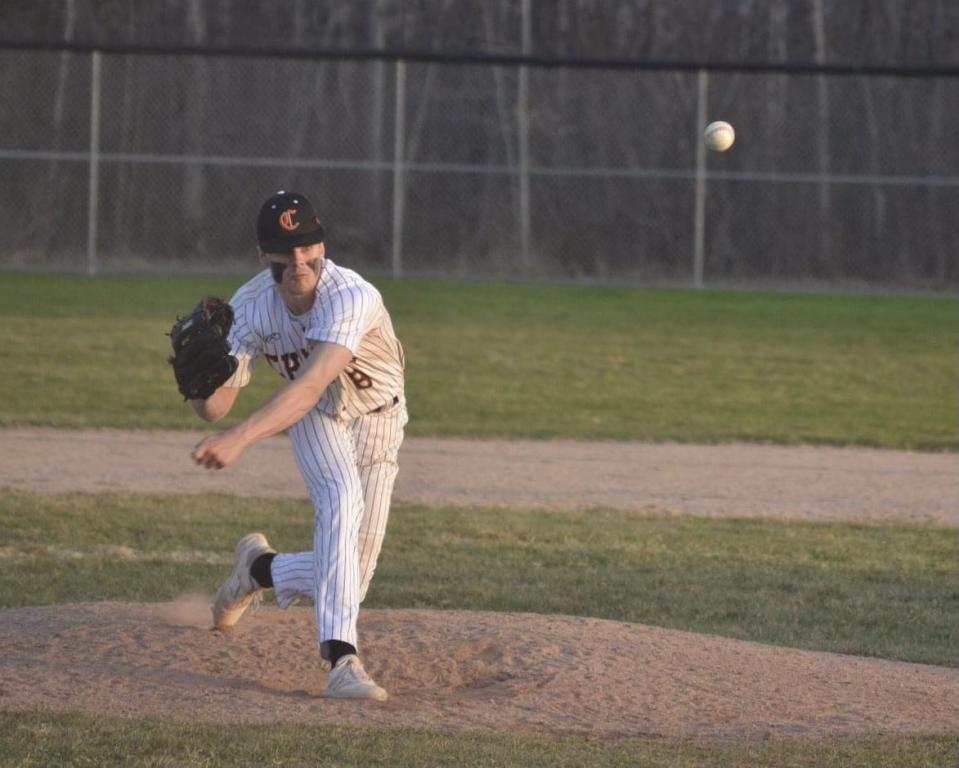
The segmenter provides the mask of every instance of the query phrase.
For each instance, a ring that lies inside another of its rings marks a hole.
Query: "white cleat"
[[[240,539],[235,548],[235,564],[230,576],[218,587],[212,608],[214,628],[222,630],[234,626],[252,602],[261,595],[263,588],[258,585],[250,574],[250,566],[260,555],[276,552],[270,546],[262,533],[251,533]]]
[[[327,687],[322,695],[327,698],[352,699],[369,699],[379,701],[385,701],[388,697],[387,691],[376,684],[368,675],[356,655],[350,654],[340,658],[329,674]]]

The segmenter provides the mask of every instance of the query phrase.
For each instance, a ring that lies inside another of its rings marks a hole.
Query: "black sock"
[[[273,588],[273,581],[271,571],[271,564],[276,553],[266,553],[256,558],[250,566],[250,576],[263,588]]]
[[[337,640],[329,640],[324,643],[328,658],[334,667],[338,660],[344,656],[357,653],[356,649],[352,644]]]

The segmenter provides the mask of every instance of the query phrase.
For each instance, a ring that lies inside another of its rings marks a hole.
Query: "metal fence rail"
[[[434,62],[214,56],[16,49],[0,51],[0,93],[9,130],[0,137],[1,219],[9,236],[0,256],[2,267],[98,271],[249,270],[256,252],[251,225],[260,200],[276,188],[296,188],[313,197],[328,225],[330,252],[345,263],[392,274],[591,279],[693,285],[741,284],[952,291],[959,287],[959,236],[951,222],[959,200],[959,155],[951,139],[947,117],[959,108],[959,79],[934,77],[752,72],[551,68]],[[723,156],[701,151],[701,128],[710,119],[727,119],[738,127],[738,144]]]

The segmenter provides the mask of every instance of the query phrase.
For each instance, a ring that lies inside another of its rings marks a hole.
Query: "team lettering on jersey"
[[[297,370],[301,367],[301,361],[309,357],[309,349],[302,348],[297,352],[275,354],[265,353],[264,356],[272,367],[284,378],[291,381],[295,379]],[[370,376],[355,366],[358,359],[354,356],[348,366],[344,369],[343,373],[357,389],[368,389],[374,386],[374,382]]]
[[[309,355],[308,349],[300,349],[299,352],[283,353],[276,355],[264,352],[264,356],[272,367],[283,377],[291,381],[295,379],[295,374],[301,365],[301,359],[306,359]]]

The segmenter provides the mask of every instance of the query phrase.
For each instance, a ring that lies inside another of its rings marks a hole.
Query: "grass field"
[[[959,451],[959,302],[950,299],[696,292],[538,285],[384,281],[380,285],[406,348],[412,435],[433,435],[844,444]],[[555,513],[401,507],[394,511],[380,568],[366,604],[372,607],[461,608],[588,615],[786,645],[956,666],[955,640],[959,600],[959,531],[932,526],[812,524],[661,517],[590,510]],[[369,730],[343,727],[221,728],[160,720],[118,721],[74,715],[0,713],[0,765],[377,765],[882,766],[910,768],[959,764],[959,733],[934,739],[873,736],[848,741],[697,744],[638,739],[612,744],[589,739]],[[196,428],[200,425],[176,395],[166,358],[172,315],[185,312],[204,292],[230,296],[240,279],[6,275],[0,281],[1,350],[7,371],[0,379],[0,423],[81,427]],[[281,548],[300,548],[310,541],[310,512],[302,503],[222,497],[0,493],[0,607],[111,599],[151,601],[214,588],[229,560],[229,548],[239,532],[269,523],[270,539]],[[263,401],[278,381],[264,371],[242,397],[237,419]]]
[[[252,766],[311,767],[325,765],[341,768],[463,768],[503,766],[565,768],[589,766],[627,768],[728,768],[746,766],[774,768],[945,768],[955,765],[959,752],[959,737],[894,738],[882,737],[811,744],[801,742],[716,744],[667,744],[644,739],[614,744],[583,738],[545,738],[467,733],[443,734],[426,731],[378,731],[370,729],[292,725],[262,726],[214,726],[158,720],[116,721],[81,716],[13,715],[0,713],[0,766],[39,768],[68,765],[169,768],[248,768]]]
[[[819,524],[664,517],[605,511],[551,513],[400,507],[394,511],[383,559],[367,601],[369,607],[419,607],[560,613],[632,621],[787,645],[957,666],[954,641],[959,631],[959,538],[952,530],[929,526]],[[390,765],[871,766],[938,766],[959,756],[959,736],[920,738],[873,737],[813,744],[802,742],[692,744],[640,739],[609,743],[588,739],[413,731],[386,732],[338,726],[247,728],[188,725],[165,720],[126,720],[39,714],[0,714],[0,765]],[[237,531],[267,523],[272,541],[282,549],[300,549],[310,539],[310,513],[303,502],[205,496],[47,494],[8,491],[0,496],[0,525],[6,533],[0,577],[0,607],[96,600],[166,600],[188,591],[210,592],[229,564],[229,547]],[[121,559],[111,547],[125,549]]]
[[[381,287],[407,351],[412,435],[557,437],[699,442],[746,441],[847,444],[938,450],[959,448],[959,302],[951,299],[724,293],[534,285],[383,281]],[[185,312],[204,292],[229,296],[241,279],[52,276],[7,274],[0,283],[0,317],[5,327],[0,346],[7,372],[0,380],[0,424],[186,428],[198,425],[189,408],[179,402],[165,358],[172,315]],[[263,401],[279,380],[265,370],[240,400],[237,418]]]
[[[382,562],[366,604],[371,607],[421,607],[559,613],[632,621],[806,648],[847,652],[956,666],[954,618],[959,610],[959,531],[929,526],[819,524],[661,517],[602,511],[560,513],[402,508],[395,509]],[[668,743],[645,739],[606,743],[590,739],[378,731],[344,727],[217,727],[150,720],[129,722],[79,716],[0,714],[0,765],[309,765],[322,763],[346,766],[391,765],[872,766],[939,766],[959,757],[959,735],[930,738],[869,737],[850,741],[710,744]],[[0,522],[6,534],[0,578],[0,607],[105,600],[163,601],[188,591],[210,592],[230,563],[229,550],[237,532],[269,520],[270,539],[282,549],[297,549],[310,539],[310,513],[303,502],[222,497],[8,493],[0,494]],[[125,557],[117,558],[112,548],[124,547]]]
[[[956,617],[959,613],[959,530],[932,526],[822,524],[652,516],[610,511],[557,512],[399,507],[393,511],[384,552],[365,606],[448,608],[590,616],[695,631],[788,646],[959,666],[955,648]],[[282,551],[300,551],[310,545],[312,512],[305,502],[206,496],[91,495],[8,492],[0,497],[0,525],[5,532],[4,559],[17,567],[0,568],[0,607],[102,600],[159,601],[192,591],[211,592],[231,563],[230,554],[237,533],[267,525],[271,542]],[[109,547],[126,547],[124,558],[115,556]]]

